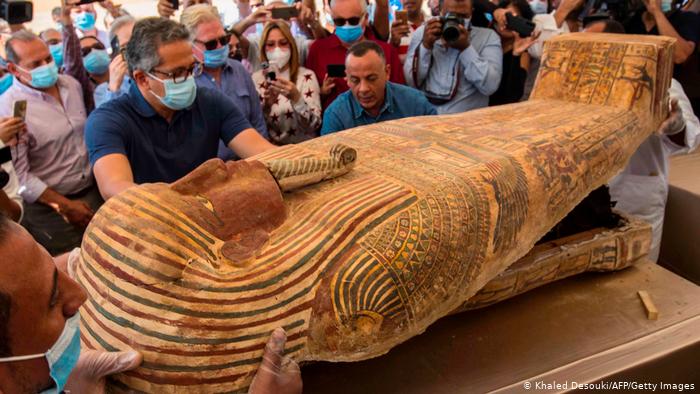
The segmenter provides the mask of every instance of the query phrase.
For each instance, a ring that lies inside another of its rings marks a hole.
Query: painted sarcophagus
[[[174,184],[152,184],[135,187],[108,201],[95,216],[84,237],[77,277],[91,295],[82,311],[83,342],[86,347],[110,350],[132,347],[144,353],[143,366],[112,378],[112,390],[152,392],[245,392],[258,365],[267,338],[274,327],[284,327],[289,336],[287,353],[297,360],[355,361],[377,356],[426,329],[431,323],[459,307],[526,253],[587,194],[617,173],[639,145],[666,117],[673,40],[656,37],[572,34],[548,41],[533,96],[528,102],[452,115],[404,119],[363,127],[268,152],[247,162],[210,161]]]

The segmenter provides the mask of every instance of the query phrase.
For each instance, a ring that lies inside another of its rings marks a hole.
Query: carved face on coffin
[[[223,162],[217,159],[208,161],[189,174],[170,186],[161,185],[153,185],[157,192],[172,205],[194,222],[222,241],[213,249],[219,261],[211,261],[213,268],[226,272],[231,268],[243,266],[267,243],[270,231],[277,227],[285,220],[286,211],[280,190],[276,182],[264,165],[256,161]]]

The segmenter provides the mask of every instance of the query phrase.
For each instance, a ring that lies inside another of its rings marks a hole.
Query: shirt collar
[[[16,90],[20,93],[30,95],[38,98],[45,99],[50,96],[46,93],[42,91],[27,85],[20,81],[18,78],[14,77],[13,84],[11,88]],[[65,84],[62,80],[60,75],[57,80],[56,84],[59,90],[59,95],[62,87],[65,87]]]
[[[144,117],[151,117],[156,115],[157,113],[145,99],[141,93],[136,83],[135,82],[130,86],[128,95],[134,100],[129,100],[136,111],[140,115]]]
[[[360,104],[351,92],[352,103],[353,113],[355,119],[359,119],[363,114],[373,118],[377,118],[385,112],[393,113],[394,109],[392,105],[392,91],[391,82],[387,82],[385,90],[384,104],[382,106],[378,115],[375,117],[368,113]]]

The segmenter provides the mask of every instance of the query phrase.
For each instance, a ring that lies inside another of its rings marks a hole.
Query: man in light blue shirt
[[[359,126],[408,117],[438,114],[433,106],[429,103],[422,92],[406,86],[389,82],[390,66],[386,62],[383,49],[375,42],[370,40],[363,40],[350,47],[346,59],[346,77],[350,90],[343,93],[336,98],[325,111],[321,135],[327,134]]]
[[[198,4],[186,8],[181,15],[181,22],[189,31],[193,40],[192,45],[194,57],[204,65],[204,72],[196,78],[197,86],[210,88],[218,90],[231,99],[255,130],[263,136],[268,138],[267,129],[260,99],[250,74],[241,63],[229,58],[229,47],[230,35],[225,32],[219,16],[215,8],[208,4]],[[219,150],[219,158],[229,160],[235,157],[232,151],[222,143]]]
[[[500,83],[502,71],[502,48],[498,35],[491,29],[472,27],[469,21],[472,13],[472,0],[443,0],[441,8],[442,18],[434,18],[416,30],[412,37],[404,66],[404,70],[407,83],[423,91],[430,102],[436,105],[438,114],[457,113],[488,106],[488,96],[497,90]],[[456,16],[464,23],[457,25],[458,33],[450,41],[442,35],[445,16]]]

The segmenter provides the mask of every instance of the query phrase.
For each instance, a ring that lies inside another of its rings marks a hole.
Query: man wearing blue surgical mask
[[[86,301],[86,295],[81,286],[68,276],[66,272],[58,269],[57,264],[66,267],[66,256],[56,261],[21,227],[0,215],[0,258],[4,263],[0,265],[0,393],[60,393],[64,389],[76,392],[104,393],[104,376],[132,369],[141,364],[141,355],[133,351],[107,353],[88,350],[81,351],[78,308]],[[76,369],[79,357],[81,361]]]
[[[106,93],[110,80],[110,76],[109,67],[112,60],[103,44],[95,36],[86,36],[80,39],[80,55],[83,67],[87,73],[93,90],[93,95],[95,107],[98,107],[107,100]]]
[[[77,6],[72,8],[71,13],[71,17],[74,25],[77,29],[77,33],[79,38],[86,36],[94,36],[108,49],[110,45],[107,32],[96,28],[96,21],[97,15],[94,7],[92,3]]]
[[[487,106],[490,95],[498,89],[502,74],[502,50],[500,38],[493,30],[471,26],[472,5],[471,0],[443,0],[441,4],[441,17],[431,19],[414,33],[410,43],[404,69],[408,84],[422,90],[430,102],[435,105],[439,114],[458,113]]]
[[[330,7],[331,15],[335,28],[334,34],[322,39],[316,40],[309,49],[305,67],[313,71],[321,85],[321,94],[322,106],[324,110],[341,94],[350,89],[344,77],[329,76],[327,72],[329,65],[344,65],[348,49],[353,44],[369,38],[376,42],[383,50],[386,61],[390,68],[390,81],[395,83],[404,84],[405,80],[397,49],[386,42],[376,39],[369,31],[369,23],[367,9],[367,4],[365,0],[330,0]]]
[[[65,391],[78,394],[105,394],[105,380],[106,376],[136,369],[142,362],[143,356],[130,348],[115,352],[106,352],[88,349],[80,344],[80,306],[87,300],[87,294],[74,278],[80,267],[75,255],[78,251],[54,259],[21,227],[0,214],[0,277],[0,393],[44,393],[57,394]],[[285,331],[279,328],[272,332],[264,353],[260,369],[253,381],[249,393],[254,394],[272,393],[285,394],[301,394],[301,376],[297,364],[284,355],[286,336]]]
[[[647,34],[667,36],[676,39],[673,57],[675,64],[682,64],[692,55],[700,41],[700,16],[694,12],[679,10],[680,1],[670,0],[643,0],[645,8],[637,12],[625,25],[625,30],[631,34]],[[679,69],[675,69],[674,77],[678,78]]]
[[[61,33],[56,29],[50,28],[45,30],[40,33],[40,38],[47,44],[56,64],[60,69],[63,65],[63,42]]]
[[[23,100],[27,102],[25,120],[27,132],[13,149],[13,163],[20,182],[20,193],[25,203],[25,211],[22,223],[38,241],[53,254],[62,253],[80,244],[82,235],[94,212],[102,203],[93,179],[85,146],[83,129],[87,115],[79,83],[72,77],[58,74],[58,69],[46,44],[32,33],[24,30],[13,34],[5,46],[9,70],[14,76],[14,83],[0,98],[0,117],[12,116],[13,102]]]
[[[231,99],[256,131],[267,138],[268,134],[260,99],[250,74],[241,63],[229,58],[229,50],[230,34],[225,31],[221,22],[216,8],[207,4],[198,4],[186,8],[181,15],[181,22],[188,30],[193,39],[192,44],[193,55],[203,66],[203,73],[196,78],[197,85],[218,90]],[[221,143],[218,156],[226,161],[234,158],[233,152]]]
[[[206,161],[216,157],[220,140],[243,159],[275,148],[253,128],[231,99],[216,89],[196,85],[195,79],[202,71],[202,66],[194,57],[189,33],[185,27],[173,21],[161,18],[145,18],[136,22],[125,54],[132,82],[129,93],[110,101],[93,111],[88,120],[85,133],[90,158],[101,193],[105,200],[138,183],[172,182],[187,174]]]

